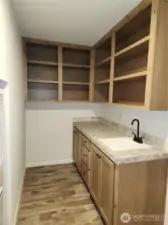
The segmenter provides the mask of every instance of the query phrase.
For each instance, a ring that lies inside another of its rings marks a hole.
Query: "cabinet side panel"
[[[140,225],[153,225],[151,224],[162,225],[164,220],[162,219],[156,222],[155,220],[149,221],[141,220],[137,222],[133,216],[137,216],[144,215],[146,216],[151,215],[157,215],[161,216],[164,214],[165,202],[166,187],[167,173],[167,160],[159,160],[155,161],[127,164],[119,166],[119,176],[118,191],[117,196],[118,194],[118,199],[117,204],[115,210],[115,221],[114,225],[123,225],[123,222],[121,220],[121,215],[124,213],[129,213],[131,216],[131,221],[128,223],[131,225],[138,223]]]
[[[167,86],[168,74],[168,65],[167,61],[168,51],[168,44],[167,46],[168,38],[168,3],[163,0],[161,0],[159,5],[158,14],[158,21],[157,28],[156,41],[155,58],[154,62],[153,79],[152,89],[151,104],[151,110],[168,110],[168,101],[167,92],[168,84]]]

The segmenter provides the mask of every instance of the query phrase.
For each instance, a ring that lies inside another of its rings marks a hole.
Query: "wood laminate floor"
[[[19,212],[17,225],[101,225],[103,224],[97,212],[83,183],[75,168],[71,163],[67,165],[49,166],[45,167],[31,168],[26,171],[26,174],[24,184]]]

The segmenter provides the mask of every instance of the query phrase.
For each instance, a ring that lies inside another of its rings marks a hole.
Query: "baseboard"
[[[26,168],[37,167],[44,166],[55,165],[64,164],[73,163],[73,159],[63,159],[54,161],[38,162],[32,163],[27,163]]]
[[[24,170],[23,177],[22,176],[22,181],[19,192],[19,197],[17,206],[15,214],[14,221],[13,225],[17,225],[19,213],[20,203],[21,205],[21,200],[22,192],[24,183],[25,171],[27,170]]]

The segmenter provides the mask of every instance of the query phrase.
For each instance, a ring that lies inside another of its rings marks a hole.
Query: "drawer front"
[[[84,135],[82,138],[82,144],[85,145],[90,151],[91,143],[89,140],[90,139],[87,139]]]
[[[85,145],[82,145],[82,159],[83,161],[90,170],[90,153],[89,149],[86,148]]]
[[[85,182],[88,187],[90,186],[90,171],[87,167],[83,161],[82,159],[82,176]]]

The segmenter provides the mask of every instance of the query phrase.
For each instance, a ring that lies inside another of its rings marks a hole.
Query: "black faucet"
[[[142,141],[143,137],[139,137],[139,135],[140,123],[138,119],[134,119],[131,124],[132,125],[135,123],[133,122],[137,122],[137,133],[136,135],[133,131],[132,133],[134,136],[133,140],[138,143],[142,144],[143,143],[143,139]]]

